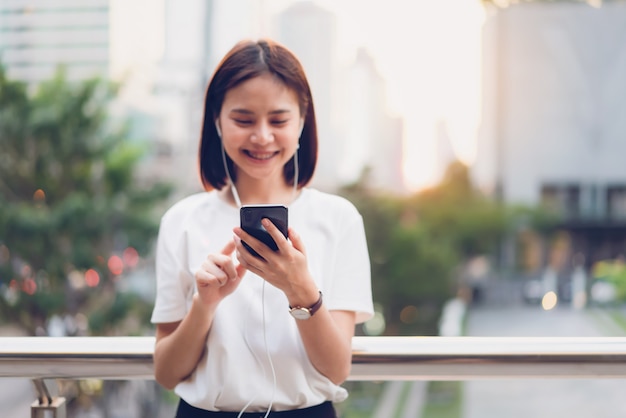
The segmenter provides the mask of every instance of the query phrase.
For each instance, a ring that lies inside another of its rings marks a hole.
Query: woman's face
[[[247,178],[256,180],[265,179],[273,181],[283,181],[283,167],[293,156],[297,148],[303,119],[300,114],[297,93],[269,73],[246,81],[226,93],[218,121],[225,151],[235,164],[237,172],[237,181],[243,181]]]

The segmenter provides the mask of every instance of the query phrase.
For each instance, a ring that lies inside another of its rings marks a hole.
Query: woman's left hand
[[[290,301],[300,299],[306,295],[311,294],[316,297],[318,293],[317,288],[309,273],[305,249],[301,238],[292,228],[288,229],[289,241],[269,219],[263,219],[262,224],[277,244],[278,250],[274,251],[257,239],[238,227],[234,228],[234,233],[237,238],[236,250],[238,259],[242,266],[261,277],[274,286],[282,290]],[[262,258],[254,256],[242,245],[243,240],[258,253]]]
[[[263,219],[262,224],[276,242],[279,251],[275,252],[263,243],[239,228],[234,228],[237,256],[240,264],[284,292],[288,300],[290,306],[312,306],[320,297],[319,289],[308,269],[307,257],[302,239],[293,229],[289,228],[288,233],[289,240],[267,219]],[[354,333],[356,316],[354,312],[338,310],[330,312],[324,304],[310,320],[294,320],[309,358],[316,369],[336,384],[340,384],[346,380],[350,373],[352,349],[351,344]],[[243,240],[258,253],[263,259],[254,256],[243,246]],[[318,337],[324,335],[323,339]]]

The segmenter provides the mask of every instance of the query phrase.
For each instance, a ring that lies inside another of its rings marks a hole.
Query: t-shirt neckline
[[[300,201],[304,200],[305,195],[309,193],[309,189],[306,187],[302,187],[300,191],[296,197],[290,204],[286,206],[290,209],[294,208],[300,205]],[[235,211],[239,211],[239,207],[232,205],[221,197],[218,190],[214,190],[214,197],[219,203],[222,207],[231,210]]]

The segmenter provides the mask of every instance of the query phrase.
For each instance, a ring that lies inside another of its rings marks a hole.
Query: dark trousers
[[[271,411],[267,418],[338,418],[331,402],[328,401],[312,407],[294,410],[284,411]],[[228,418],[237,418],[240,412],[216,412],[200,409],[190,405],[181,399],[176,414],[176,418],[213,418],[217,417]],[[262,412],[246,413],[242,414],[242,418],[263,418],[267,412]]]

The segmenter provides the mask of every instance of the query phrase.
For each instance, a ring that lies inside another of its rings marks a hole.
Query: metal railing
[[[353,337],[353,365],[349,380],[365,381],[374,380],[450,380],[548,378],[626,378],[626,337],[366,337]],[[63,417],[59,412],[63,407],[58,400],[49,397],[43,379],[84,379],[91,378],[116,380],[153,379],[153,337],[1,337],[0,342],[0,378],[17,377],[32,379],[40,398],[33,405],[31,417],[44,416],[37,414],[43,410],[55,410],[53,417]]]

